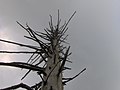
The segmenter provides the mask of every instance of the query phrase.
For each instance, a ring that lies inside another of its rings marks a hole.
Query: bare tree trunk
[[[20,88],[18,87],[26,88],[29,90],[62,90],[65,88],[62,86],[66,85],[66,83],[72,80],[78,76],[84,71],[87,69],[85,68],[80,72],[76,75],[71,78],[69,78],[63,77],[63,70],[67,70],[65,69],[71,70],[71,68],[65,66],[66,61],[67,62],[71,62],[68,57],[72,54],[70,52],[69,54],[70,45],[68,48],[62,44],[65,43],[66,43],[66,39],[68,35],[65,35],[65,34],[68,29],[68,24],[76,12],[74,12],[72,16],[69,18],[67,22],[65,22],[61,27],[60,25],[61,19],[59,19],[59,9],[58,12],[58,18],[57,25],[54,26],[52,20],[52,16],[50,16],[49,29],[48,28],[44,29],[45,31],[45,33],[44,33],[37,31],[32,30],[26,23],[26,27],[25,27],[18,22],[17,23],[28,32],[29,36],[25,36],[26,38],[31,40],[37,43],[38,46],[28,45],[15,42],[6,40],[0,39],[1,42],[4,42],[14,44],[23,47],[29,48],[35,51],[0,51],[0,53],[16,53],[20,54],[21,53],[32,54],[30,58],[28,59],[27,63],[20,62],[16,62],[6,63],[0,62],[0,65],[9,66],[25,69],[29,69],[28,70],[22,78],[21,80],[25,78],[31,71],[36,71],[38,75],[42,79],[38,82],[34,84],[36,85],[30,86],[29,86],[25,84],[18,84],[11,87],[5,88],[0,90],[10,90]],[[41,39],[45,40],[46,42],[41,41]]]
[[[50,48],[50,50],[53,52],[49,53],[50,56],[47,61],[45,69],[45,72],[47,75],[43,77],[44,81],[42,88],[42,90],[63,90],[62,78],[62,74],[61,72],[58,76],[60,66],[61,62],[60,64],[59,53],[59,45],[57,44],[57,40],[55,40],[57,39],[53,40],[53,44]]]

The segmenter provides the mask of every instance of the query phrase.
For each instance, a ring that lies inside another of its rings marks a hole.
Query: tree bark
[[[50,48],[50,50],[53,52],[48,54],[51,56],[49,57],[47,62],[46,64],[45,73],[47,74],[45,77],[45,74],[43,78],[44,80],[44,84],[43,82],[42,90],[63,90],[62,78],[62,74],[61,72],[58,76],[60,66],[61,64],[59,57],[59,45],[57,45],[57,39],[55,39],[54,41],[53,39],[53,44]]]

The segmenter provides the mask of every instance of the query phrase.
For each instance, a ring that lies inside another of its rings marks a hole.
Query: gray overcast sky
[[[66,87],[65,85],[65,90],[120,90],[120,34],[120,1],[118,0],[0,0],[0,38],[8,39],[11,40],[23,43],[31,43],[22,37],[26,34],[24,30],[16,24],[16,20],[24,24],[28,22],[30,26],[36,30],[44,31],[43,30],[44,28],[48,26],[49,16],[49,14],[53,14],[54,20],[57,16],[57,11],[59,8],[61,16],[61,17],[63,21],[69,18],[69,17],[74,11],[78,11],[77,12],[75,16],[69,25],[69,32],[68,30],[69,37],[68,41],[69,41],[71,46],[71,50],[73,53],[71,57],[71,58],[73,62],[74,63],[69,65],[73,68],[71,72],[67,72],[65,76],[71,76],[77,73],[85,67],[87,68],[87,71],[83,73],[83,74],[73,81],[69,83]],[[20,78],[25,74],[21,70],[13,68],[6,68],[0,67],[0,85],[1,89],[3,87],[12,85],[16,83],[25,82],[30,84],[30,86],[33,82],[38,80],[38,78],[35,78],[35,74],[34,73],[28,76],[29,77],[22,81],[20,81]],[[1,61],[27,61],[27,57],[29,56],[21,55],[6,55],[0,54]],[[16,46],[6,45],[5,43],[1,43],[0,45],[0,49],[16,50],[20,49],[20,48]]]

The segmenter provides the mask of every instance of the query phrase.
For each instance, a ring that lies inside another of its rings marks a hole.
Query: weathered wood
[[[38,31],[34,31],[27,23],[25,28],[22,24],[21,25],[18,21],[17,23],[27,32],[29,36],[24,36],[24,37],[33,41],[37,43],[37,46],[28,45],[15,42],[6,40],[0,39],[0,41],[24,47],[35,50],[33,52],[27,51],[0,51],[0,53],[16,53],[20,54],[21,53],[32,54],[26,63],[20,62],[16,62],[6,63],[0,62],[0,65],[16,67],[24,69],[28,69],[28,70],[22,78],[23,79],[32,71],[37,71],[38,76],[41,78],[41,81],[38,83],[32,86],[31,87],[24,84],[20,84],[9,87],[3,90],[9,90],[16,89],[20,87],[24,88],[28,90],[64,90],[64,85],[68,82],[72,80],[78,76],[84,71],[87,69],[85,68],[79,73],[73,77],[71,78],[64,78],[63,75],[63,71],[67,69],[70,70],[72,69],[70,68],[65,66],[66,62],[71,62],[68,57],[72,54],[69,52],[70,48],[70,45],[68,48],[62,43],[67,43],[66,40],[66,39],[68,35],[65,35],[65,34],[68,29],[68,25],[69,23],[75,14],[77,12],[75,11],[66,23],[66,20],[64,24],[60,26],[61,20],[59,16],[59,9],[58,12],[58,16],[57,25],[53,25],[53,19],[51,15],[50,16],[49,28],[45,28],[43,33]],[[48,42],[43,42],[40,38],[46,41]],[[41,64],[41,68],[40,66]]]
[[[44,82],[42,87],[41,90],[63,90],[62,77],[62,73],[60,73],[59,78],[57,74],[58,74],[61,63],[60,64],[59,53],[59,45],[57,45],[54,49],[54,53],[50,54],[50,56],[52,57],[48,58],[47,65],[45,68],[45,72],[47,75],[43,77],[43,78],[45,82]],[[55,38],[53,41],[53,47],[56,45],[57,41]],[[52,47],[51,48],[52,50]]]

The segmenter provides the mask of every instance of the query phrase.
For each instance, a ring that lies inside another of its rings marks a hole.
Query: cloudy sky
[[[23,29],[16,24],[16,21],[18,21],[25,25],[26,21],[33,29],[41,31],[46,27],[48,27],[49,15],[50,14],[54,15],[53,16],[55,20],[57,16],[57,12],[58,8],[60,11],[60,15],[63,21],[68,19],[73,12],[77,11],[76,15],[75,16],[69,25],[69,31],[66,33],[70,35],[68,40],[71,46],[71,50],[73,54],[72,53],[71,59],[73,63],[68,65],[72,67],[72,71],[65,73],[66,76],[72,76],[77,73],[85,67],[88,69],[82,74],[78,78],[71,82],[70,81],[66,87],[65,85],[65,90],[120,90],[120,34],[120,1],[118,0],[0,0],[0,38],[11,40],[23,43],[30,43],[30,41],[28,41],[23,37],[26,33]],[[20,80],[21,78],[24,74],[24,72],[19,69],[14,68],[0,67],[0,88],[1,88],[12,85],[22,82],[29,83],[29,86],[39,79],[34,77],[36,77],[35,73],[30,74],[26,79],[22,81]],[[1,54],[0,57],[0,61],[8,62],[9,61],[27,61],[28,57],[28,56],[22,54],[20,55],[15,55]],[[16,46],[12,46],[5,43],[0,43],[0,50],[15,50],[24,49]]]

